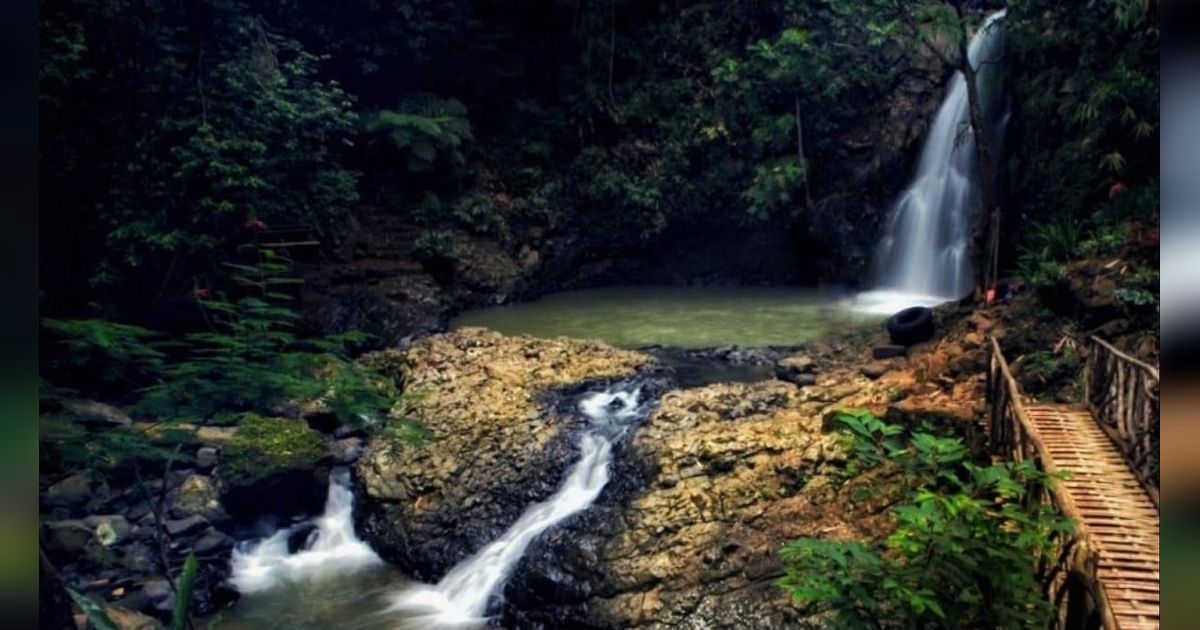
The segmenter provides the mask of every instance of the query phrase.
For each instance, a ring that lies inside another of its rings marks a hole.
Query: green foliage
[[[1066,271],[1062,264],[1074,258],[1080,253],[1083,243],[1080,224],[1068,216],[1064,216],[1057,219],[1034,224],[1026,233],[1025,243],[1019,246],[1017,274],[1032,286],[1036,287],[1053,285],[1065,277]]]
[[[425,233],[418,237],[414,243],[413,255],[417,260],[427,263],[446,263],[456,261],[458,256],[455,250],[456,238],[453,232],[445,230],[433,230]]]
[[[240,245],[254,237],[247,223],[258,219],[267,225],[311,224],[326,233],[344,220],[357,198],[357,174],[339,163],[357,125],[351,98],[338,83],[317,78],[325,59],[305,50],[299,42],[274,30],[251,0],[215,0],[198,5],[152,0],[130,4],[114,0],[48,1],[40,6],[42,52],[40,116],[43,244],[43,275],[47,285],[79,298],[103,295],[105,304],[123,318],[186,292],[195,275],[205,276]],[[120,168],[96,169],[99,163],[120,164]]]
[[[93,319],[62,320],[43,318],[41,322],[44,337],[42,346],[48,349],[42,356],[43,370],[57,382],[96,391],[106,386],[114,385],[129,388],[144,385],[163,371],[165,354],[161,351],[162,337],[156,332],[137,326]]]
[[[1083,365],[1083,359],[1075,349],[1065,346],[1061,351],[1039,350],[1026,355],[1018,365],[1017,373],[1024,391],[1030,395],[1037,396],[1050,393],[1066,384],[1071,384],[1081,372]]]
[[[299,282],[286,261],[267,255],[255,265],[228,265],[236,272],[232,279],[247,292],[235,300],[221,294],[199,301],[212,330],[184,335],[185,355],[165,366],[162,381],[146,389],[135,409],[153,416],[208,422],[220,413],[243,411],[267,412],[279,405],[323,398],[345,423],[358,426],[372,422],[390,405],[391,384],[351,362],[346,349],[366,338],[360,333],[301,338],[294,331],[300,317],[287,305],[292,296],[284,291]]]
[[[1157,4],[1133,0],[1107,0],[1085,3],[1060,3],[1047,0],[1019,0],[1008,3],[1007,31],[1008,55],[1017,118],[1021,120],[1011,152],[1011,189],[1021,191],[1014,202],[1036,216],[1054,213],[1079,217],[1105,201],[1111,186],[1118,182],[1133,189],[1158,175],[1158,110],[1159,42]]]
[[[1159,306],[1159,298],[1157,294],[1145,289],[1139,288],[1130,288],[1122,287],[1114,290],[1113,294],[1116,298],[1125,303],[1135,306],[1152,306],[1157,309]]]
[[[189,553],[185,560],[182,571],[176,586],[177,591],[169,630],[185,630],[190,627],[189,607],[192,601],[198,566],[194,553]]]
[[[309,469],[327,454],[327,446],[322,436],[301,421],[246,414],[229,442],[222,447],[222,474],[235,484],[265,477],[278,472]]]
[[[98,630],[119,630],[119,626],[116,625],[107,614],[102,606],[84,595],[68,587],[66,590],[71,598],[84,614],[88,621]]]
[[[787,543],[780,552],[788,574],[779,583],[791,592],[797,604],[826,606],[834,612],[837,628],[967,627],[1036,627],[1047,622],[1052,608],[1042,597],[1034,572],[1037,559],[1051,559],[1050,535],[1069,531],[1072,525],[1034,497],[1050,480],[1027,462],[982,466],[971,462],[961,439],[930,434],[925,426],[914,431],[884,423],[865,411],[840,413],[838,420],[848,428],[850,474],[857,475],[876,470],[892,472],[901,500],[892,507],[896,526],[883,542],[867,543],[806,538]]]
[[[406,166],[409,171],[422,172],[431,170],[439,159],[451,166],[461,166],[466,162],[462,151],[464,143],[472,139],[471,128],[467,115],[467,109],[460,101],[423,93],[405,97],[397,110],[383,110],[367,119],[366,128],[368,132],[386,134],[393,145],[403,153]]]
[[[183,430],[166,427],[152,439],[143,433],[119,428],[89,432],[76,423],[49,415],[39,420],[39,467],[46,472],[86,472],[97,478],[113,477],[129,479],[136,470],[160,470],[176,456],[172,446],[188,441],[189,433]]]

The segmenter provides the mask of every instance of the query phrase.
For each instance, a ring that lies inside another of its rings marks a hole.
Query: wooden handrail
[[[1057,606],[1055,628],[1064,627],[1066,618],[1068,576],[1073,574],[1081,578],[1100,613],[1102,626],[1107,629],[1118,628],[1105,590],[1095,574],[1100,556],[1089,545],[1089,537],[1082,513],[1062,484],[1060,477],[1063,472],[1058,469],[1049,455],[1049,451],[1024,406],[1019,387],[995,337],[989,337],[991,349],[987,382],[988,428],[993,452],[1018,461],[1031,460],[1050,476],[1048,488],[1039,499],[1053,504],[1065,516],[1074,521],[1074,531],[1053,541],[1058,548],[1054,565],[1039,564],[1039,573],[1047,599]]]
[[[1097,423],[1118,448],[1156,507],[1159,506],[1159,468],[1155,459],[1160,425],[1159,372],[1157,368],[1130,356],[1099,337],[1091,336],[1093,344],[1085,369],[1085,400]]]
[[[1094,342],[1104,347],[1121,359],[1144,370],[1156,380],[1160,380],[1158,368],[1141,361],[1123,352],[1108,342],[1094,335],[1089,338]]]

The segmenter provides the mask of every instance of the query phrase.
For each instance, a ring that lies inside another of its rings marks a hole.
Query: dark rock
[[[219,531],[214,528],[210,528],[196,540],[191,549],[197,556],[203,556],[217,554],[222,554],[232,549],[234,541],[231,537]]]
[[[875,346],[872,350],[872,357],[875,359],[886,359],[906,355],[907,349],[905,346],[888,344],[888,345]]]
[[[134,541],[124,546],[120,559],[121,565],[130,572],[136,574],[142,574],[154,572],[157,562],[154,550],[144,542]]]
[[[170,512],[173,517],[182,519],[191,516],[201,516],[211,522],[220,522],[226,520],[228,516],[222,507],[219,498],[219,494],[215,484],[210,477],[193,473],[185,479],[176,490],[172,490],[168,495],[169,499]]]
[[[310,428],[322,433],[331,434],[336,432],[343,424],[338,417],[337,414],[327,409],[320,409],[305,414],[303,418]]]
[[[817,366],[814,360],[804,354],[781,359],[775,365],[774,371],[776,378],[802,386],[815,384],[816,380],[815,374]]]
[[[334,441],[331,446],[331,452],[334,461],[339,464],[347,464],[355,462],[361,454],[364,446],[363,439],[356,437],[350,437]]]
[[[817,377],[815,374],[807,373],[801,373],[793,376],[789,381],[800,387],[806,386],[815,385],[817,381]]]
[[[42,504],[51,507],[62,507],[70,509],[77,509],[82,507],[95,497],[105,493],[102,487],[94,483],[89,476],[81,473],[70,476],[52,485],[46,490],[42,499]]]
[[[93,537],[93,529],[80,520],[68,520],[64,521],[54,521],[43,523],[41,527],[41,538],[42,544],[51,560],[57,563],[70,562],[77,558],[84,550]]]
[[[887,372],[888,368],[886,364],[876,362],[861,367],[860,371],[863,375],[872,380],[880,378],[883,374]]]
[[[205,472],[210,472],[216,466],[218,459],[218,452],[216,448],[208,446],[204,446],[197,450],[195,463],[198,471]]]
[[[110,405],[96,401],[70,401],[63,404],[62,413],[67,419],[93,429],[105,429],[117,427],[129,428],[132,424],[132,420],[118,409]]]
[[[204,517],[197,515],[184,518],[167,520],[163,523],[163,527],[167,534],[173,538],[199,533],[209,526],[208,522]]]
[[[288,550],[291,555],[303,550],[308,549],[313,541],[313,535],[317,530],[316,524],[310,521],[301,524],[295,527],[288,537]]]
[[[138,609],[143,612],[150,611],[160,613],[168,613],[172,610],[174,602],[174,592],[166,579],[160,578],[149,578],[136,583],[137,591],[142,595],[138,598],[141,603]]]

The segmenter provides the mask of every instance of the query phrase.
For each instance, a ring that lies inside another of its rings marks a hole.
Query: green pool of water
[[[654,345],[682,348],[702,348],[732,345],[747,347],[788,346],[801,344],[832,332],[878,319],[853,313],[834,304],[814,290],[776,287],[617,287],[574,291],[551,294],[533,302],[485,308],[466,312],[451,322],[452,327],[481,326],[506,334],[526,334],[546,338],[560,336],[601,340],[620,347],[632,348]]]

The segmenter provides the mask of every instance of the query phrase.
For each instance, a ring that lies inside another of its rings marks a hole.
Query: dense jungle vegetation
[[[42,474],[47,485],[80,473],[113,486],[137,483],[161,511],[171,470],[202,429],[240,427],[224,456],[251,482],[276,470],[308,466],[327,448],[310,430],[271,423],[319,400],[324,414],[369,436],[382,431],[419,444],[429,433],[400,413],[411,394],[362,353],[394,341],[308,317],[323,298],[303,292],[316,266],[350,262],[376,225],[403,226],[388,236],[459,305],[487,292],[461,278],[484,273],[468,251],[485,243],[504,256],[489,274],[520,265],[525,291],[504,291],[504,299],[533,296],[556,284],[588,285],[580,268],[615,255],[645,261],[698,235],[773,233],[812,263],[786,277],[806,282],[863,283],[892,198],[916,161],[922,135],[963,43],[990,12],[1006,7],[1008,135],[994,153],[1000,241],[998,276],[1043,297],[1045,307],[1079,333],[1093,328],[1088,305],[1063,297],[1086,292],[1118,254],[1130,265],[1104,295],[1130,328],[1158,329],[1158,5],[1154,0],[895,1],[891,0],[42,0],[40,4],[40,256]],[[1035,470],[973,463],[958,437],[895,427],[868,415],[848,414],[855,460],[899,468],[898,531],[879,546],[799,541],[784,549],[785,585],[801,603],[831,603],[844,627],[873,627],[871,619],[894,618],[922,627],[1025,624],[1044,617],[1019,559],[1042,552],[1037,535],[1070,527],[1043,513],[1019,515],[997,506],[1020,484],[1046,482]],[[573,244],[573,256],[526,265],[528,246],[550,234]],[[1032,356],[1027,368],[1054,382],[1078,365],[1058,356]],[[89,401],[102,401],[159,431],[128,432]],[[983,566],[959,567],[964,545],[1003,548]],[[179,575],[183,559],[157,553],[153,560],[166,576]],[[913,571],[918,562],[947,565],[945,576]],[[950,532],[952,541],[926,539],[931,521]],[[996,524],[1016,517],[1029,526],[1014,533]],[[963,600],[960,582],[982,590]]]

